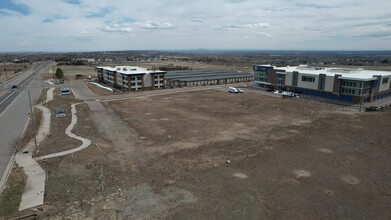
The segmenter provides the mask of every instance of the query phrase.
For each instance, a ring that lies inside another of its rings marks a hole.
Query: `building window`
[[[266,82],[268,81],[267,78],[268,77],[261,77],[260,76],[259,81]]]
[[[315,77],[313,76],[302,76],[302,81],[305,82],[315,82]]]
[[[388,84],[389,78],[387,77],[388,78],[383,78],[382,80],[382,84]]]

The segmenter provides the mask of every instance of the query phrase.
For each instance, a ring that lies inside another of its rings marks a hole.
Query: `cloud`
[[[295,5],[302,8],[306,8],[321,9],[325,9],[340,8],[340,6],[335,6],[325,5],[313,3],[298,3]]]
[[[259,32],[256,34],[267,37],[272,37],[272,34],[265,32]]]
[[[106,24],[128,24],[136,22],[136,20],[130,17],[123,17],[119,18],[114,18],[116,19],[110,18],[112,19],[106,20],[103,22]]]
[[[28,41],[21,41],[23,42],[18,42],[17,44],[22,46],[26,46],[30,44]]]
[[[260,28],[266,28],[270,27],[270,24],[268,23],[257,23],[252,25],[255,27]]]
[[[62,0],[67,3],[76,5],[81,4],[81,0]]]
[[[102,31],[107,32],[117,32],[128,33],[133,32],[133,29],[130,27],[126,25],[115,24],[111,26],[106,26],[102,28]]]
[[[223,26],[220,28],[217,29],[231,31],[236,31],[247,28],[269,28],[270,26],[270,24],[268,23],[257,23],[253,24],[235,24],[224,26]]]
[[[148,20],[148,21],[136,23],[139,28],[146,29],[171,29],[175,27],[171,24],[172,23],[166,22],[162,23],[155,21]]]
[[[230,3],[238,3],[246,1],[244,0],[226,0],[223,2]]]
[[[67,19],[67,17],[63,15],[53,15],[55,16],[44,18],[42,21],[45,23],[50,23],[58,20]]]
[[[109,7],[105,7],[103,8],[99,8],[98,11],[94,12],[92,12],[86,15],[86,18],[96,18],[103,17],[107,16],[114,11],[116,10],[114,9]]]
[[[332,0],[324,1],[302,0],[218,0],[214,1],[204,0],[191,1],[169,0],[145,0],[141,1],[111,0],[0,0],[0,30],[7,30],[0,35],[0,51],[37,50],[85,50],[152,49],[212,48],[219,49],[251,48],[268,49],[350,49],[385,48],[391,50],[391,39],[387,36],[391,30],[391,0]],[[15,42],[30,42],[24,46]]]

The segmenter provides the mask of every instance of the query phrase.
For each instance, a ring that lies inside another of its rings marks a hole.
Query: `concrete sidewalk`
[[[26,184],[22,195],[21,202],[19,207],[19,211],[38,206],[43,204],[44,200],[45,185],[46,177],[46,173],[37,162],[33,158],[33,153],[36,149],[35,148],[34,138],[24,147],[23,151],[16,153],[15,160],[20,167],[23,168],[25,173],[27,177]],[[41,125],[36,136],[37,142],[38,146],[46,137],[50,131],[50,120],[51,114],[50,110],[40,105],[36,107],[43,111]],[[47,91],[47,96],[46,103],[53,99],[53,92],[54,88],[52,88]]]
[[[39,164],[32,158],[32,152],[35,150],[34,141],[30,141],[28,145],[25,147],[23,152],[27,153],[20,153],[16,154],[15,159],[18,165],[23,168],[24,171],[27,176],[26,184],[23,193],[21,201],[19,208],[19,211],[38,206],[43,204],[44,200],[44,196],[46,175],[45,171],[41,168]]]

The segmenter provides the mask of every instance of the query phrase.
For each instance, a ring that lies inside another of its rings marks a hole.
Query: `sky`
[[[20,51],[91,51],[114,50],[170,50],[193,49],[221,49],[234,50],[238,49],[265,50],[391,50],[391,0],[317,0],[191,0],[84,0],[0,0],[0,52]]]

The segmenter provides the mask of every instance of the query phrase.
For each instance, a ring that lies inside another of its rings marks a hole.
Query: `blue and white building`
[[[254,84],[260,87],[270,89],[279,89],[336,100],[354,104],[364,103],[373,101],[391,96],[391,72],[385,71],[365,70],[361,68],[317,67],[304,65],[296,66],[279,67],[268,65],[254,65]]]

